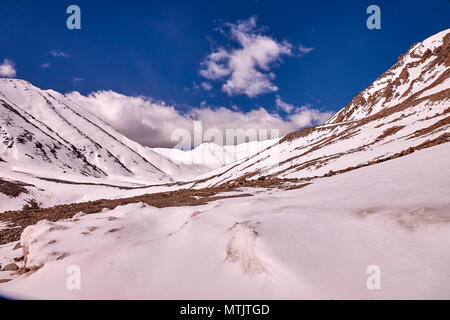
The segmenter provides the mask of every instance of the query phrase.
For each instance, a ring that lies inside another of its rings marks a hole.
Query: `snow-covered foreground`
[[[20,243],[28,249],[27,266],[43,266],[40,270],[29,276],[19,276],[9,283],[0,284],[0,293],[14,298],[68,298],[225,299],[335,299],[450,298],[450,198],[449,144],[443,144],[404,157],[317,181],[303,189],[287,191],[257,189],[253,197],[221,200],[203,206],[159,209],[139,204],[133,204],[98,214],[79,216],[71,220],[54,223],[43,221],[25,230]],[[368,277],[367,268],[373,264],[381,268],[381,290],[368,290],[366,283]],[[70,276],[66,270],[75,264],[81,271],[81,290],[69,290],[66,283]],[[4,265],[22,253],[11,244],[0,247],[0,263]],[[0,272],[0,279],[14,277],[8,272]]]

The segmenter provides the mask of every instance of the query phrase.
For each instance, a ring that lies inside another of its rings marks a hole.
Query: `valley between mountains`
[[[222,147],[208,142],[191,151],[147,148],[129,139],[68,97],[52,90],[42,90],[23,80],[0,78],[0,271],[0,294],[16,298],[119,299],[450,299],[450,269],[450,28],[414,45],[387,71],[324,124],[291,133],[279,139]],[[375,264],[382,271],[382,290],[367,290],[367,268]],[[66,285],[67,267],[79,266],[82,276],[82,290],[69,290]]]

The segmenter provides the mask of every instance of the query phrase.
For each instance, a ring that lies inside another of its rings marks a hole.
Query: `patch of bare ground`
[[[389,128],[384,131],[375,141],[375,143],[380,141],[392,135],[393,135],[405,127],[406,126],[396,126]]]
[[[265,188],[284,187],[287,183],[289,188],[293,187],[291,183],[297,181],[293,179],[288,180],[264,178],[264,180],[248,181],[244,179],[240,179],[237,183],[226,183],[216,187],[201,189],[183,189],[174,191],[152,194],[148,194],[127,198],[110,200],[104,199],[82,203],[59,205],[50,208],[3,212],[0,216],[0,222],[10,222],[11,226],[5,229],[0,232],[0,245],[16,241],[18,241],[23,230],[29,225],[33,225],[42,220],[46,220],[54,222],[65,219],[73,218],[77,213],[82,212],[86,214],[100,213],[105,209],[113,209],[117,207],[140,202],[159,208],[187,206],[196,206],[206,204],[218,200],[232,198],[249,197],[253,194],[245,193],[237,195],[231,195],[227,196],[225,192],[230,192],[243,187],[261,187]]]
[[[411,137],[408,138],[410,139],[425,135],[429,133],[433,132],[438,129],[442,127],[450,125],[450,116],[447,117],[438,121],[432,125],[428,127],[415,131]]]
[[[22,209],[23,210],[25,211],[30,210],[35,210],[40,209],[40,204],[39,204],[33,199],[29,200],[26,200],[27,204],[24,205]]]
[[[4,180],[0,178],[0,193],[2,193],[10,197],[15,198],[21,195],[22,194],[26,194],[28,193],[28,189],[24,188],[28,186],[33,187],[33,185],[27,184],[21,182],[15,181],[10,181]]]
[[[429,120],[443,115],[444,115],[448,113],[450,113],[450,107],[449,107],[441,113],[436,113],[435,115],[426,117],[424,120],[421,121]]]

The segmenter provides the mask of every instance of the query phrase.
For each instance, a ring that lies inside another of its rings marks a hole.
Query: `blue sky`
[[[99,90],[113,90],[130,96],[143,95],[174,105],[181,110],[199,106],[202,102],[209,106],[221,106],[246,112],[256,107],[262,107],[271,112],[279,111],[276,105],[277,96],[287,104],[297,106],[307,105],[320,110],[338,110],[344,106],[360,91],[372,83],[375,79],[396,62],[398,56],[413,44],[449,27],[450,1],[439,0],[419,1],[271,1],[267,0],[213,1],[95,1],[73,0],[44,1],[2,0],[0,4],[0,60],[9,59],[14,62],[18,78],[26,79],[42,88],[50,88],[63,92],[78,91],[84,94]],[[231,27],[255,17],[256,25],[249,33],[258,34],[271,39],[281,46],[288,43],[291,49],[291,54],[280,54],[263,73],[274,87],[270,90],[253,96],[240,92],[225,92],[222,88],[228,78],[208,79],[200,74],[208,55],[223,47],[229,53],[241,46],[231,35]],[[79,5],[82,13],[82,29],[74,31],[66,29],[66,8],[72,4]],[[367,30],[366,25],[366,7],[376,3],[381,9],[381,30]],[[51,51],[67,53],[67,57],[51,55]],[[202,88],[202,82],[212,86],[209,91]],[[300,48],[314,48],[306,54]]]

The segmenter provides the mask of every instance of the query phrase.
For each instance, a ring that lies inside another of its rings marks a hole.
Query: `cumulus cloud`
[[[275,75],[271,70],[277,62],[281,62],[282,56],[290,56],[293,54],[292,45],[286,41],[280,42],[269,36],[263,35],[261,30],[257,29],[257,21],[256,17],[252,17],[247,20],[239,21],[235,24],[227,23],[225,25],[226,32],[234,42],[238,44],[240,48],[228,48],[220,47],[207,56],[202,63],[202,68],[200,71],[200,75],[209,80],[220,80],[225,82],[221,89],[229,95],[245,94],[249,97],[255,97],[261,94],[272,92],[276,92],[278,88],[273,82]]]
[[[306,126],[327,120],[332,114],[323,114],[316,110],[305,107],[297,108],[300,114],[291,114],[288,119],[284,119],[277,114],[272,114],[261,108],[242,113],[236,109],[232,110],[223,107],[217,108],[209,108],[204,105],[199,108],[192,108],[186,113],[182,113],[174,107],[163,102],[140,96],[136,97],[131,97],[111,91],[100,91],[84,96],[77,92],[67,94],[68,98],[92,112],[129,138],[149,147],[173,147],[180,141],[172,141],[172,134],[179,129],[188,130],[193,137],[193,121],[201,121],[203,126],[203,132],[212,129],[220,130],[225,138],[227,129],[257,130],[266,129],[269,133],[270,138],[270,130],[277,128],[282,136]],[[260,135],[259,139],[266,139]]]
[[[70,58],[71,56],[71,55],[60,50],[54,50],[50,51],[50,54],[54,57]]]
[[[12,60],[6,59],[4,59],[3,63],[0,64],[0,76],[3,77],[8,77],[12,78],[16,76],[16,73],[15,64]]]

